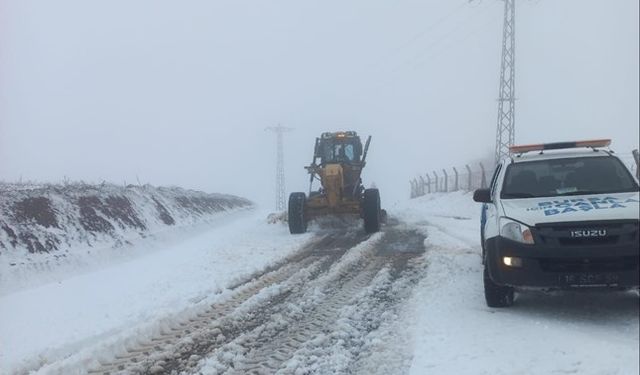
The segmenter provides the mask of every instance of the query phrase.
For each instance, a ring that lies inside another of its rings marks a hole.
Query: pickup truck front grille
[[[598,245],[617,244],[619,240],[619,236],[615,236],[610,236],[603,237],[585,238],[572,238],[560,237],[557,239],[559,244],[565,246],[575,246],[594,245]]]
[[[541,269],[546,272],[564,272],[568,273],[577,272],[616,272],[638,270],[639,258],[631,256],[629,257],[612,257],[588,259],[581,259],[547,258],[539,260]]]
[[[568,222],[541,224],[535,226],[534,232],[537,242],[547,246],[560,247],[581,247],[635,244],[638,246],[639,236],[639,225],[637,220],[615,220],[616,221],[580,222]]]

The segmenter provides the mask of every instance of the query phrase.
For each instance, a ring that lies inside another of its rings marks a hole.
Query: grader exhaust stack
[[[326,132],[316,139],[312,163],[305,168],[310,175],[310,189],[308,197],[304,192],[292,192],[289,198],[288,215],[289,229],[292,234],[304,233],[309,222],[318,217],[332,215],[358,215],[364,219],[364,230],[369,233],[377,232],[385,213],[380,207],[380,197],[378,189],[365,189],[362,184],[361,173],[365,165],[371,137],[367,138],[364,148],[359,136],[352,130],[342,132]],[[317,191],[313,191],[313,180],[319,180],[320,186]]]

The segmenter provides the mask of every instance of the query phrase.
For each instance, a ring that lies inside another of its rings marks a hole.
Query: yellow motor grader
[[[380,197],[378,189],[365,189],[362,184],[361,173],[364,166],[371,138],[369,135],[363,149],[362,141],[355,131],[341,131],[339,132],[326,132],[316,139],[312,163],[305,168],[310,175],[310,191],[308,196],[303,192],[295,192],[290,194],[288,205],[288,220],[290,233],[297,234],[306,232],[308,223],[315,218],[331,215],[359,215],[364,221],[364,228],[367,233],[379,232],[381,223],[386,215],[380,204]],[[321,185],[317,191],[313,191],[313,184],[314,180],[319,180]]]

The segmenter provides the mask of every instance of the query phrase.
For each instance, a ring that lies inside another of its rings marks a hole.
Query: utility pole
[[[502,0],[505,1],[502,49],[500,80],[498,104],[498,112],[495,155],[496,164],[504,157],[509,155],[509,146],[514,144],[515,134],[515,0]]]
[[[285,183],[284,166],[283,133],[293,130],[292,128],[284,127],[279,124],[275,127],[267,127],[266,130],[274,132],[276,134],[277,142],[277,154],[276,177],[276,209],[278,212],[286,209],[285,197],[286,193]]]

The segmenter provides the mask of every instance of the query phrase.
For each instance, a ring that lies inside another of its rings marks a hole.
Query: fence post
[[[410,181],[411,189],[411,198],[415,198],[417,195],[417,187],[416,180],[414,179]]]
[[[478,163],[480,164],[482,176],[481,177],[481,188],[483,188],[483,189],[487,187],[486,176],[485,168],[482,163]]]
[[[468,175],[468,191],[471,191],[472,189],[472,173],[470,168],[468,164],[464,166],[465,167],[467,171]]]
[[[636,165],[636,177],[640,179],[640,170],[639,166],[640,162],[640,154],[638,149],[634,149],[632,152]]]
[[[425,181],[423,177],[421,176],[419,176],[421,183],[420,190],[419,188],[420,196],[424,196],[425,194]]]
[[[425,173],[427,180],[427,186],[428,192],[430,195],[431,191],[431,179],[428,173],[426,175]]]
[[[433,172],[435,179],[435,192],[439,192],[440,190],[438,176],[436,172],[435,171]]]
[[[455,176],[454,191],[458,191],[459,189],[459,175],[457,170],[454,166],[453,168],[453,172],[454,170]]]
[[[443,169],[444,179],[444,192],[448,192],[448,177],[447,173],[445,169]]]

